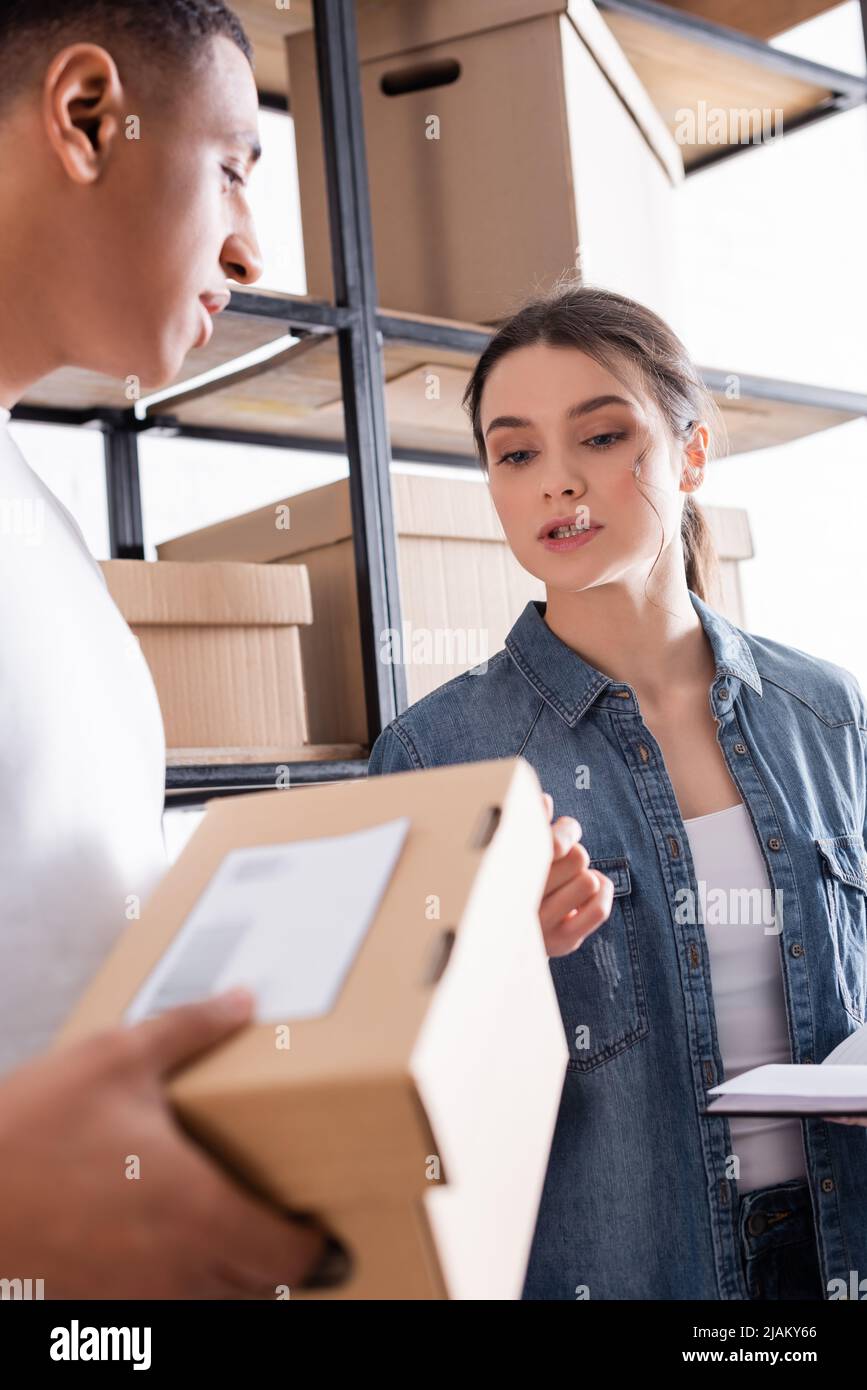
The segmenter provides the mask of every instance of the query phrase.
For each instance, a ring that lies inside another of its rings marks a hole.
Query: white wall
[[[683,308],[677,328],[701,365],[867,392],[867,110],[862,107],[793,133],[767,147],[753,149],[687,180],[679,200],[679,235],[683,256]],[[757,556],[744,567],[746,627],[828,658],[853,670],[867,690],[867,627],[863,615],[867,586],[865,519],[867,512],[867,421],[860,420],[789,445],[718,462],[701,494],[707,502],[748,508]],[[853,0],[781,37],[778,45],[841,68],[864,72],[864,52],[857,4]]]

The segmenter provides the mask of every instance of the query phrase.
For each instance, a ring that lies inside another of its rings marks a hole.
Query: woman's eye
[[[229,166],[222,166],[222,171],[229,179],[233,185],[239,185],[243,186],[244,182],[240,175],[233,169]]]
[[[600,450],[612,447],[615,443],[624,438],[624,434],[620,432],[611,432],[596,435],[584,442],[594,448]]]
[[[532,451],[520,450],[516,450],[502,456],[498,461],[500,463],[506,463],[512,466],[520,467],[525,466],[531,455]]]

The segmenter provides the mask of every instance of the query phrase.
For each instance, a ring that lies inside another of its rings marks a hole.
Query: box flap
[[[305,565],[273,566],[258,564],[213,562],[204,564],[167,561],[112,560],[100,562],[110,594],[131,626],[156,625],[261,626],[311,624],[313,619],[309,579]]]
[[[157,547],[160,559],[233,560],[266,563],[351,537],[352,527],[348,480],[340,479],[333,483],[297,494],[217,524],[175,537]]]

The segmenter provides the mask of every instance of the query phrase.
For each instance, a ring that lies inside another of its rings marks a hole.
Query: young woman
[[[558,814],[577,817],[591,865],[615,885],[611,916],[577,949],[550,962],[571,1054],[523,1293],[535,1299],[775,1299],[848,1297],[853,1275],[867,1279],[867,1131],[818,1117],[705,1117],[708,1089],[750,1067],[781,1062],[818,1063],[867,1017],[867,865],[864,842],[866,701],[853,675],[836,665],[739,629],[708,602],[714,552],[695,499],[709,456],[714,409],[680,341],[653,312],[613,292],[564,287],[520,310],[497,331],[477,364],[464,399],[494,504],[516,559],[546,584],[547,601],[529,603],[488,665],[451,680],[390,723],[371,750],[370,774],[516,755],[531,761]]]

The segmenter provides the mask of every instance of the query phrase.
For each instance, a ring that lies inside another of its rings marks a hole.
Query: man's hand
[[[609,917],[613,903],[613,883],[607,876],[588,868],[590,857],[580,841],[581,826],[574,818],[563,816],[552,825],[552,863],[540,908],[540,920],[548,956],[556,957],[569,954]],[[547,793],[543,793],[548,818],[553,817],[553,798]]]
[[[198,1004],[180,1007],[129,1029],[118,1028],[38,1058],[0,1080],[0,1278],[44,1279],[45,1298],[275,1298],[277,1285],[296,1286],[320,1257],[325,1245],[320,1230],[285,1219],[231,1180],[176,1124],[167,1102],[162,1080],[180,1065],[228,1036],[249,1019],[253,999],[243,990]],[[133,1159],[139,1159],[140,1177],[127,1177]]]

